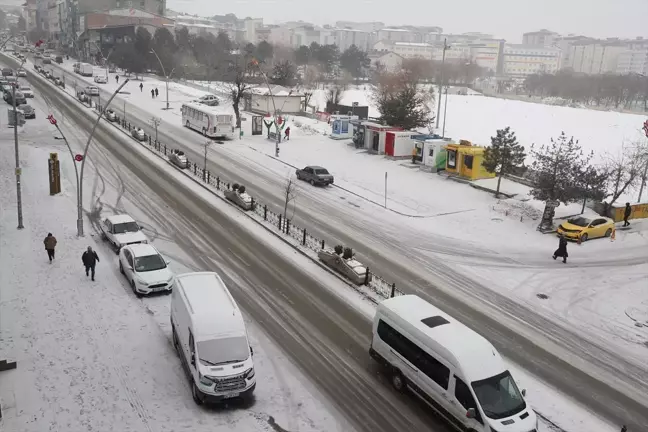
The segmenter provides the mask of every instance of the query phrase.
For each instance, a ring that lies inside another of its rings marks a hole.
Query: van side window
[[[483,424],[480,413],[474,398],[469,388],[462,380],[455,376],[455,396],[458,402],[467,410],[471,408],[474,408],[476,412],[476,420]]]
[[[444,389],[448,390],[449,379],[450,373],[449,369],[399,332],[380,319],[377,330],[377,332],[380,338],[403,357],[424,373],[431,379]]]
[[[189,339],[190,353],[193,358],[195,355],[195,347],[194,338],[192,333],[190,329],[189,332]]]

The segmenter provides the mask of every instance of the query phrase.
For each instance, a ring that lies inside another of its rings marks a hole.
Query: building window
[[[472,170],[473,166],[473,156],[471,155],[465,155],[464,158],[464,166],[468,167],[467,168]]]

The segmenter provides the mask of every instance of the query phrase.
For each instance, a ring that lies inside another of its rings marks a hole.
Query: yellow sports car
[[[563,222],[557,229],[557,233],[564,236],[568,239],[575,240],[579,239],[583,242],[593,238],[610,237],[615,230],[614,220],[606,217],[598,217],[591,219],[583,216],[579,216],[568,220],[567,222]]]

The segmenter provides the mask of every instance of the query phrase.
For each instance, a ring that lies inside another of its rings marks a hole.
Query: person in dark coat
[[[44,240],[44,245],[48,255],[49,260],[50,264],[55,257],[55,248],[57,244],[57,239],[51,234],[53,233],[48,233],[47,237]]]
[[[623,227],[626,227],[630,225],[629,221],[628,220],[632,212],[632,207],[631,209],[630,203],[626,203],[626,205],[624,211],[624,222]]]
[[[158,97],[159,94],[158,89],[156,86],[155,91],[155,97]]]
[[[152,98],[155,98],[155,93],[154,89],[151,89],[151,92]]]
[[[143,91],[143,83],[140,83],[139,87],[141,92]]]
[[[285,130],[285,138],[283,138],[287,141],[289,140],[290,136],[290,127],[287,127]]]
[[[559,244],[558,249],[554,252],[553,257],[554,261],[558,257],[562,257],[563,259],[563,263],[567,262],[568,255],[567,248],[567,241],[565,237],[561,235],[559,238]]]
[[[117,85],[119,81],[119,75],[115,75],[115,78]]]
[[[96,262],[100,261],[95,251],[89,246],[88,246],[87,250],[83,253],[82,257],[82,261],[85,267],[86,276],[91,275],[91,280],[94,281],[95,279],[95,270]]]

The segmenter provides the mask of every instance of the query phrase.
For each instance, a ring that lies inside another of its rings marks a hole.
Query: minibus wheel
[[[196,404],[201,405],[203,404],[203,400],[201,398],[197,387],[195,383],[192,378],[192,396]]]
[[[405,386],[405,380],[403,376],[399,370],[395,369],[394,369],[392,373],[391,379],[392,385],[397,391],[401,392],[404,390]]]

